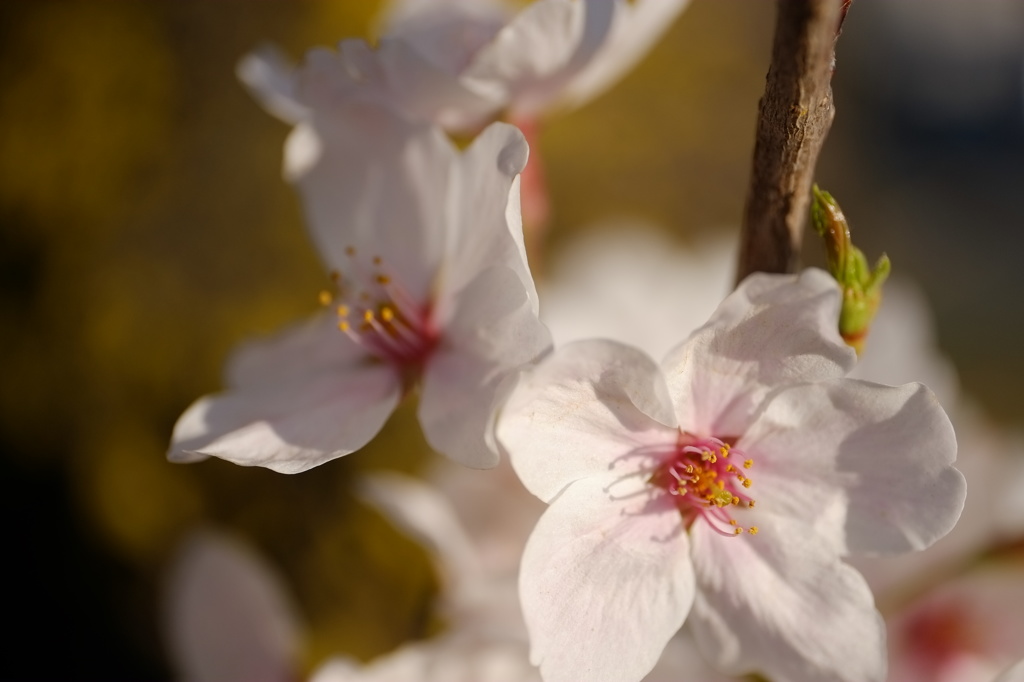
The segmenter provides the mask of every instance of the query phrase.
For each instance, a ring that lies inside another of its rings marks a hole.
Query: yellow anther
[[[727,444],[723,444],[723,445],[720,449],[721,456],[726,459],[729,455],[729,447]]]
[[[321,290],[318,295],[318,298],[320,305],[325,306],[332,304],[333,297],[330,292],[325,290]]]
[[[731,500],[731,504],[734,505],[738,505],[740,501],[739,497],[736,496],[732,496]]]
[[[377,283],[381,285],[388,285],[391,281],[389,277],[385,275],[378,275],[376,278]]]
[[[743,487],[748,488],[751,486],[751,479],[747,478],[746,478],[742,480],[742,483]]]
[[[343,332],[348,332],[350,328],[350,324],[346,321],[339,321],[338,326],[339,330]]]
[[[730,525],[734,526],[738,525],[738,521],[734,519],[730,519],[729,524],[730,522]]]
[[[374,314],[372,310],[368,309],[363,314],[364,321],[368,323],[372,322],[374,318]]]
[[[726,467],[726,472],[729,473],[733,473],[737,470],[731,464]]]
[[[752,526],[748,529],[748,533],[752,535],[756,535],[759,531],[759,528],[756,526]]]
[[[384,322],[390,322],[394,319],[395,315],[394,311],[388,306],[385,306],[381,308],[380,314],[381,318]]]
[[[336,307],[336,314],[340,317],[347,317],[350,311],[349,307],[343,304]]]
[[[750,508],[756,507],[755,506],[755,500],[749,500],[747,503],[747,507]]]
[[[734,534],[737,535],[741,534],[744,531],[740,528],[735,528],[734,530]]]
[[[744,468],[751,468],[753,465],[753,460],[751,459],[746,459],[743,464]]]

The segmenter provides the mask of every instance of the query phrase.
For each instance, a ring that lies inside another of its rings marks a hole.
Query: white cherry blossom
[[[515,14],[511,3],[479,0],[401,0],[391,4],[379,43],[372,49],[361,39],[342,40],[336,52],[322,48],[310,51],[301,67],[295,68],[275,50],[267,49],[249,55],[239,65],[239,76],[270,112],[295,125],[309,118],[313,113],[353,97],[387,102],[412,119],[433,121],[452,131],[471,132],[501,114],[515,121],[534,118],[554,106],[576,106],[597,95],[635,64],[689,2],[683,0],[537,0]]]
[[[520,131],[504,123],[492,124],[462,154],[433,126],[411,123],[383,107],[354,102],[312,122],[306,133],[315,141],[294,177],[303,199],[312,236],[333,278],[335,291],[321,294],[329,310],[272,338],[247,344],[231,359],[225,392],[199,400],[178,420],[169,457],[177,462],[216,456],[239,464],[264,466],[286,474],[302,471],[361,448],[377,433],[405,393],[418,386],[420,393],[419,418],[429,444],[462,464],[483,468],[495,465],[499,456],[493,433],[493,417],[521,366],[533,361],[550,347],[548,331],[537,319],[538,302],[523,245],[517,179],[527,160],[528,148]]]
[[[845,378],[856,359],[837,333],[840,290],[823,271],[809,270],[799,276],[750,276],[687,341],[671,351],[661,366],[636,349],[609,341],[585,341],[565,346],[524,375],[503,411],[497,432],[526,488],[550,505],[534,530],[523,557],[519,588],[531,641],[531,656],[547,682],[638,680],[651,669],[667,642],[687,619],[703,653],[730,674],[758,671],[777,681],[881,681],[886,677],[884,627],[864,579],[841,558],[857,552],[895,553],[925,548],[953,527],[965,500],[964,477],[953,467],[957,446],[950,422],[929,390],[920,385],[890,387]]]

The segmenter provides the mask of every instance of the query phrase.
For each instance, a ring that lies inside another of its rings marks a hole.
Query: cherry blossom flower
[[[856,359],[838,335],[839,290],[823,271],[810,270],[799,276],[751,275],[722,303],[709,322],[669,354],[660,367],[639,350],[610,341],[585,341],[564,346],[526,374],[511,395],[497,426],[499,437],[525,487],[550,505],[526,545],[520,577],[521,600],[531,640],[531,656],[547,682],[578,680],[639,680],[654,664],[666,643],[687,619],[702,651],[720,668],[732,674],[759,670],[774,680],[862,682],[885,679],[884,627],[865,581],[842,557],[857,552],[895,553],[925,548],[953,527],[965,500],[964,479],[952,465],[957,450],[951,425],[931,393],[921,385],[890,387],[844,378]]]
[[[537,320],[538,301],[523,247],[518,198],[518,177],[529,151],[519,130],[499,122],[486,129],[462,154],[434,127],[410,123],[385,108],[354,102],[308,127],[312,147],[294,177],[303,199],[311,234],[332,276],[335,291],[321,293],[329,310],[272,338],[250,343],[234,355],[228,369],[228,391],[196,401],[176,423],[170,457],[176,461],[192,461],[213,455],[243,465],[260,465],[285,473],[300,472],[363,447],[380,429],[403,395],[416,386],[420,392],[419,417],[427,440],[435,449],[470,467],[490,467],[499,460],[493,433],[493,417],[521,366],[534,360],[551,346],[547,329]]]
[[[321,48],[309,52],[302,67],[294,68],[275,50],[263,50],[247,56],[239,65],[239,76],[271,113],[294,125],[308,119],[311,113],[352,97],[386,102],[413,119],[434,121],[451,131],[471,132],[503,113],[515,121],[530,119],[557,105],[579,105],[601,92],[635,64],[670,25],[689,0],[538,0],[515,14],[510,3],[487,0],[402,0],[392,3],[376,50],[356,38],[341,41],[336,52]]]

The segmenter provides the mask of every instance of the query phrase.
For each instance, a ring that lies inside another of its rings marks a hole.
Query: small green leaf
[[[815,229],[824,241],[829,272],[839,283],[843,293],[843,303],[839,323],[839,330],[845,341],[861,354],[873,319],[881,302],[883,285],[891,272],[891,264],[885,253],[881,256],[872,270],[862,252],[852,243],[848,224],[838,204],[832,196],[814,185],[812,191],[811,219]]]

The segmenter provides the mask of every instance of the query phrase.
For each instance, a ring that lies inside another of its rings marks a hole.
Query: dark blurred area
[[[261,111],[234,78],[236,60],[259,43],[274,42],[298,58],[307,47],[370,34],[377,2],[32,1],[0,4],[0,357],[0,469],[14,552],[5,563],[12,631],[0,677],[23,679],[171,679],[174,673],[161,645],[162,572],[183,535],[200,524],[227,528],[259,547],[287,575],[308,622],[307,666],[339,650],[366,659],[437,627],[426,614],[436,582],[424,555],[351,494],[358,473],[377,467],[416,471],[429,455],[407,404],[367,450],[295,477],[213,461],[183,467],[164,461],[171,426],[190,401],[219,387],[221,365],[236,342],[314,311],[325,276],[304,234],[297,201],[280,176],[281,147],[288,128]],[[888,251],[896,273],[917,279],[934,305],[941,345],[957,365],[966,388],[1000,421],[1018,427],[1024,420],[1016,390],[1024,372],[1020,256],[1024,238],[1024,6],[1015,0],[855,1],[840,41],[834,85],[838,114],[821,163],[818,182],[837,197],[869,259]],[[548,120],[541,141],[553,206],[551,251],[566,247],[568,237],[602,219],[637,215],[687,240],[713,230],[735,230],[743,207],[756,112],[771,43],[772,5],[760,0],[697,0],[633,74],[591,105]],[[807,238],[808,261],[821,262],[817,243]]]

